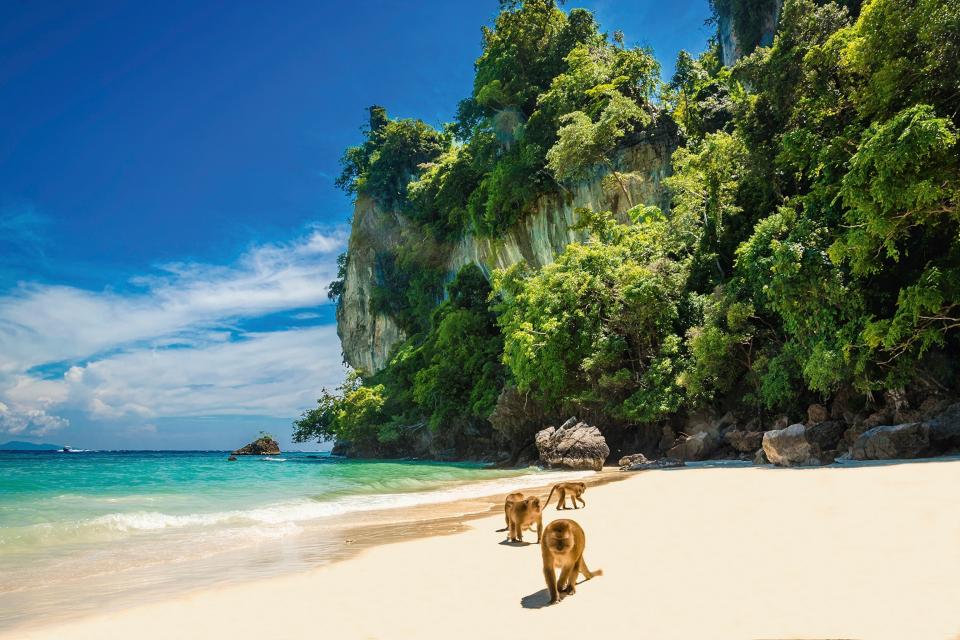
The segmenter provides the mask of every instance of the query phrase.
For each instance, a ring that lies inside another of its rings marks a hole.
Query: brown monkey
[[[541,547],[543,563],[543,571],[552,604],[560,602],[560,594],[571,595],[575,593],[575,585],[579,574],[583,574],[587,580],[602,574],[602,569],[592,572],[588,569],[583,557],[585,545],[585,534],[579,524],[570,519],[559,519],[548,524],[541,538]],[[559,580],[554,572],[560,568]]]
[[[582,497],[586,487],[585,483],[581,482],[563,482],[553,486],[544,505],[544,509],[549,503],[554,491],[558,491],[558,499],[557,510],[567,509],[566,502],[566,497],[569,492],[574,509],[579,509],[577,502],[579,500],[585,508],[585,502]]]
[[[506,496],[504,508],[505,512],[505,517],[506,527],[502,531],[509,531],[510,525],[510,510],[513,504],[518,501],[523,500],[524,496],[522,492],[513,492]]]
[[[522,542],[522,533],[524,529],[531,528],[534,522],[537,526],[537,543],[541,541],[542,521],[542,512],[540,498],[536,496],[513,502],[507,511],[508,529],[508,540]]]

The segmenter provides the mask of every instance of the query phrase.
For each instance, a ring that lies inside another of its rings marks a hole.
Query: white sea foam
[[[271,525],[300,522],[350,513],[449,502],[483,497],[561,481],[580,479],[595,474],[591,471],[534,473],[526,475],[458,485],[448,488],[417,492],[346,496],[328,501],[303,499],[255,509],[179,515],[145,511],[109,514],[87,521],[88,526],[123,532],[150,531],[172,528],[199,527],[222,525],[266,524]]]

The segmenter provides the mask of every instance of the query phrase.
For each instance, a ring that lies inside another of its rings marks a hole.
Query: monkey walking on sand
[[[510,511],[513,504],[524,499],[524,494],[521,492],[513,492],[506,496],[504,505],[505,519],[505,528],[497,531],[508,531],[510,526]]]
[[[585,508],[585,502],[582,497],[586,487],[585,483],[581,482],[563,482],[555,484],[552,488],[544,505],[544,509],[548,506],[554,492],[558,491],[558,499],[557,510],[567,509],[566,502],[566,496],[569,493],[574,510],[579,508],[577,501],[581,502]]]
[[[548,524],[541,537],[541,548],[543,563],[543,571],[550,597],[550,603],[554,604],[560,601],[561,595],[574,595],[578,574],[583,574],[587,580],[602,574],[602,570],[590,571],[583,558],[585,543],[585,534],[579,524],[570,519],[559,519]],[[555,572],[556,568],[560,570],[559,580]]]
[[[508,541],[523,542],[522,534],[524,529],[530,528],[536,523],[537,543],[541,541],[542,523],[542,511],[540,497],[533,497],[505,503],[505,513],[507,522],[508,536]]]

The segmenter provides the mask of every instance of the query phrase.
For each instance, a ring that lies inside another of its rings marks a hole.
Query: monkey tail
[[[555,484],[551,489],[551,490],[543,506],[543,510],[546,510],[547,506],[548,506],[554,492],[557,488],[558,485]]]

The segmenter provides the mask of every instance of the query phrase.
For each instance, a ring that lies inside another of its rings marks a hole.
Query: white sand
[[[841,638],[960,639],[960,460],[867,467],[794,470],[760,468],[686,469],[640,473],[625,481],[587,490],[587,509],[564,512],[548,509],[547,519],[568,515],[580,522],[588,535],[586,559],[592,569],[603,568],[606,574],[582,585],[559,605],[547,607],[538,546],[502,546],[502,515],[472,521],[468,532],[377,546],[349,560],[303,574],[210,590],[57,626],[9,633],[8,637],[37,639],[326,638],[601,638]]]

